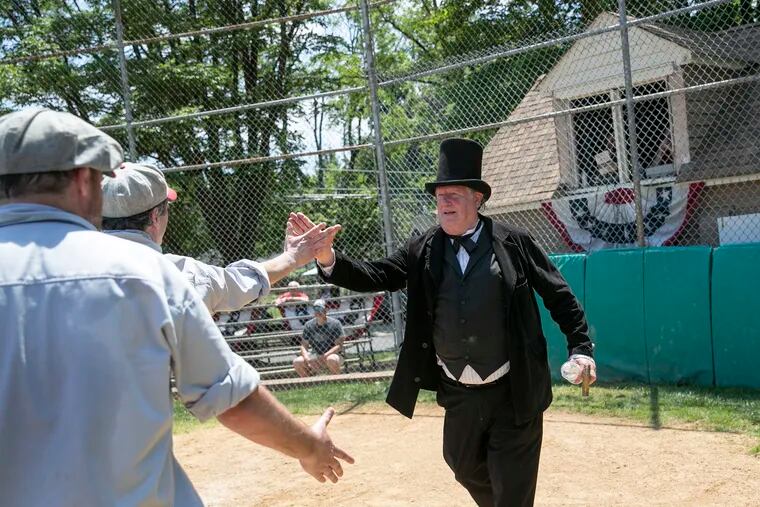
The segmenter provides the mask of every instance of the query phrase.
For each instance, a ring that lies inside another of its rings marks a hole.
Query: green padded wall
[[[758,298],[758,288],[760,284],[760,244],[726,246],[715,248],[713,252],[712,297],[712,323],[716,384],[720,386],[741,386],[760,387],[760,298]]]
[[[627,249],[625,250],[603,250],[587,255],[586,264],[585,305],[592,339],[595,343],[595,356],[599,378],[606,381],[647,380],[647,371],[646,344],[644,331],[643,284],[643,249]]]
[[[548,356],[552,378],[557,380],[561,378],[560,371],[560,366],[568,358],[566,338],[544,306],[541,297],[537,295],[539,310],[542,323],[542,328],[548,344]],[[582,254],[574,254],[562,255],[558,254],[549,256],[552,261],[563,275],[579,301],[583,306],[585,295],[585,264],[586,256]]]
[[[713,368],[710,314],[710,272],[711,248],[707,247],[647,248],[644,254],[644,329],[647,347],[649,373],[651,382],[682,383],[702,385],[713,385]]]

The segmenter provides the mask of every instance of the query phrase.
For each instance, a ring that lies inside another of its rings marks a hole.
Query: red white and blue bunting
[[[587,195],[557,199],[541,204],[549,220],[573,251],[579,252],[636,245],[636,221],[633,188],[629,185]],[[642,206],[646,244],[650,246],[665,246],[675,244],[692,215],[704,183],[698,182],[689,184],[672,184],[663,186],[642,188]]]

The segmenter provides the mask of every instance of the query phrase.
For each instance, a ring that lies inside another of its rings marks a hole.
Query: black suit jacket
[[[592,356],[593,347],[588,334],[588,326],[582,309],[561,274],[527,232],[493,221],[487,217],[481,216],[493,242],[493,248],[505,282],[504,315],[508,328],[511,391],[518,424],[533,418],[549,406],[552,398],[546,341],[542,331],[534,289],[541,295],[546,306],[568,340],[568,352]],[[374,261],[356,261],[336,252],[336,264],[328,277],[320,270],[322,278],[331,283],[357,291],[395,291],[407,288],[408,294],[406,328],[397,366],[386,401],[405,416],[412,418],[420,389],[437,390],[442,369],[437,365],[432,335],[434,304],[437,287],[442,275],[445,234],[438,225],[423,234],[412,238],[400,249],[387,258]]]

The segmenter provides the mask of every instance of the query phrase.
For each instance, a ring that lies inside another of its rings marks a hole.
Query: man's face
[[[465,186],[455,185],[450,186],[441,186],[436,189],[436,195],[437,213],[439,222],[444,231],[450,235],[461,235],[474,226],[477,222],[477,218],[478,208],[484,195]]]
[[[315,310],[315,316],[319,324],[324,324],[326,321],[327,316],[326,315],[326,311],[321,309],[319,310]]]

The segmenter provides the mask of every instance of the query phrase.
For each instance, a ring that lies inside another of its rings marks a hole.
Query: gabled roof
[[[573,99],[624,88],[622,45],[619,31],[613,30],[582,38],[574,42],[547,74],[539,88],[544,94],[563,99]],[[673,74],[676,67],[688,65],[696,59],[695,54],[688,48],[651,32],[641,26],[632,26],[629,30],[631,69],[634,82],[639,83],[661,80]],[[610,13],[601,13],[587,28],[588,33],[618,24],[618,17]]]
[[[489,213],[497,213],[521,208],[552,199],[560,186],[561,180],[557,127],[557,120],[550,118],[504,126],[496,133],[484,151],[483,166],[483,178],[493,187],[493,195],[488,203]],[[691,162],[682,167],[678,177],[679,181],[686,181],[737,175],[758,172],[760,157],[760,82],[727,88],[733,96],[728,107],[723,108],[703,137],[700,144],[690,146]],[[720,61],[727,63],[760,63],[760,23],[712,33],[700,32],[658,24],[641,24],[640,29],[693,53],[695,62]],[[546,93],[546,82],[556,70],[556,65],[549,74],[538,79],[519,105],[509,116],[510,120],[532,117],[556,111],[553,96]],[[608,26],[611,19],[609,13],[604,13],[594,22],[599,26]],[[687,102],[697,94],[693,93],[687,96]]]
[[[500,209],[512,207],[529,202],[535,202],[551,199],[560,182],[560,169],[555,122],[553,118],[543,120],[519,123],[501,128],[485,148],[483,158],[483,179],[489,183],[494,191],[488,203],[489,212],[496,212]],[[509,117],[512,119],[526,118],[553,112],[553,99],[542,96],[537,89],[540,78]]]

